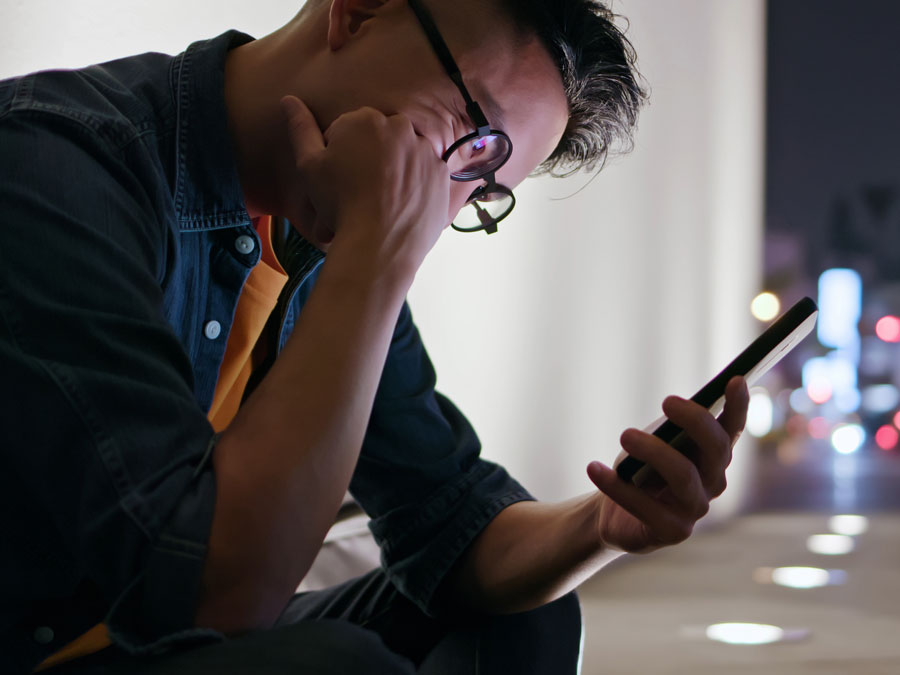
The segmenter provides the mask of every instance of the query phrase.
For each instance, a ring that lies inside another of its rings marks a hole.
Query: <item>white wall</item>
[[[628,425],[642,426],[657,417],[661,399],[668,393],[690,394],[733,356],[755,330],[746,308],[758,287],[760,262],[763,83],[763,0],[618,0],[614,9],[631,19],[630,35],[639,53],[640,66],[652,88],[652,105],[642,114],[635,153],[612,164],[584,188],[587,177],[532,180],[518,190],[518,210],[494,237],[448,232],[421,271],[411,297],[414,312],[439,372],[439,384],[472,419],[484,442],[486,455],[502,462],[542,498],[559,498],[589,490],[583,467],[593,458],[609,462],[617,455],[617,436]],[[279,26],[297,11],[301,0],[272,0],[252,3],[245,0],[66,0],[4,0],[0,8],[0,78],[46,67],[72,67],[149,50],[177,53],[193,40],[210,37],[232,27],[260,36]],[[740,462],[752,449],[749,443],[739,449],[728,500],[720,500],[720,515],[732,511],[740,496]]]
[[[541,497],[563,498],[592,488],[583,471],[592,458],[610,463],[618,453],[618,435],[628,426],[644,426],[659,416],[661,400],[670,392],[689,396],[739,352],[758,329],[747,311],[760,283],[761,255],[764,52],[764,1],[755,0],[619,0],[613,7],[629,18],[640,67],[652,88],[651,103],[640,119],[635,152],[610,164],[597,178],[537,179],[517,189],[518,209],[492,237],[448,232],[424,266],[412,295],[413,310],[439,371],[439,386],[461,406],[479,430],[487,456],[500,460]],[[738,447],[727,494],[715,506],[713,517],[732,513],[741,500],[743,479],[754,444],[745,438]]]

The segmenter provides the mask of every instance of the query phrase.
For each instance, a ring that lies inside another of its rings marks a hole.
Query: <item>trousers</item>
[[[546,675],[577,675],[580,665],[582,627],[580,605],[574,592],[539,608],[524,613],[501,615],[462,615],[438,619],[425,614],[394,587],[383,572],[378,569],[334,587],[295,595],[273,628],[213,644],[152,657],[134,657],[114,647],[45,672],[56,675],[276,675]]]

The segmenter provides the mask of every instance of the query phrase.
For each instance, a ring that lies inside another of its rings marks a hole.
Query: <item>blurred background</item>
[[[540,498],[561,499],[590,490],[584,467],[593,459],[613,462],[622,430],[656,420],[666,394],[690,395],[730,360],[781,311],[808,294],[821,308],[818,330],[754,389],[748,431],[737,446],[726,492],[689,542],[651,556],[619,559],[582,590],[587,626],[584,673],[900,673],[900,573],[894,570],[898,544],[900,390],[900,130],[900,52],[897,48],[900,3],[887,0],[615,0],[651,92],[631,155],[612,160],[598,177],[532,178],[517,190],[519,205],[495,237],[448,232],[426,262],[409,299],[439,375],[439,387],[465,411],[481,434],[487,456],[504,464]],[[191,4],[169,0],[3,0],[0,10],[0,78],[51,67],[75,67],[144,51],[180,52],[189,44],[233,27],[261,37],[294,16],[301,0],[194,0]]]

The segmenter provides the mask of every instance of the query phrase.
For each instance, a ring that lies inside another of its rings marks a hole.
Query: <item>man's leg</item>
[[[60,675],[181,675],[215,673],[219,675],[318,675],[412,675],[415,671],[425,675],[576,675],[578,666],[581,634],[581,611],[574,593],[538,609],[520,614],[461,618],[443,622],[428,616],[395,589],[381,570],[375,571],[326,590],[298,594],[292,599],[274,629],[216,644],[148,660],[135,659],[110,650],[59,669]]]
[[[580,668],[582,625],[580,604],[575,593],[571,593],[552,603],[531,611],[517,614],[486,617],[467,628],[461,626],[447,635],[428,655],[418,671],[419,675],[449,675],[459,673],[486,675],[576,675]]]
[[[582,623],[580,606],[575,592],[532,611],[510,615],[457,617],[451,620],[438,620],[428,616],[395,589],[381,570],[374,571],[335,587],[295,596],[281,618],[278,624],[327,618],[350,622],[377,633],[389,649],[408,658],[418,666],[420,675],[574,675],[578,672],[581,649]]]

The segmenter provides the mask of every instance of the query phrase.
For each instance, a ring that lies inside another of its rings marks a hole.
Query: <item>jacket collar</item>
[[[225,80],[225,59],[229,50],[253,40],[251,36],[235,31],[229,31],[216,38],[191,44],[186,51],[175,58],[170,75],[177,112],[176,127],[176,153],[175,204],[181,231],[208,230],[250,225],[251,221],[245,207],[228,129],[224,90]]]

